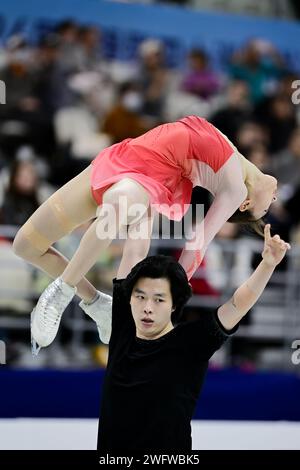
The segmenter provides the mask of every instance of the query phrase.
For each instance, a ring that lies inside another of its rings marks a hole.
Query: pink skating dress
[[[178,121],[161,125],[134,139],[128,139],[104,149],[92,162],[91,187],[93,196],[99,206],[102,202],[103,193],[114,183],[124,178],[131,178],[141,184],[148,192],[151,204],[159,212],[174,220],[181,220],[187,210],[190,203],[193,186],[202,186],[212,193],[215,199],[200,226],[193,227],[198,236],[193,244],[188,243],[182,253],[180,261],[190,278],[200,264],[208,245],[223,225],[236,210],[247,196],[247,190],[243,180],[241,164],[236,148],[212,125],[204,119],[197,116],[188,116]]]

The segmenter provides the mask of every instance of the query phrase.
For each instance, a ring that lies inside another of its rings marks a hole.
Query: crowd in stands
[[[279,51],[271,44],[259,38],[250,41],[234,53],[225,71],[215,70],[210,60],[210,51],[197,46],[187,51],[186,60],[182,67],[175,69],[168,66],[163,42],[157,39],[149,38],[141,42],[136,52],[135,60],[127,63],[105,57],[102,48],[102,33],[96,27],[81,25],[67,19],[35,44],[29,43],[24,35],[17,34],[9,38],[0,49],[0,78],[6,85],[6,104],[0,106],[0,226],[20,226],[51,193],[87,166],[102,149],[127,137],[136,137],[155,126],[191,114],[195,114],[206,118],[227,135],[243,154],[259,168],[275,176],[279,183],[279,200],[272,206],[268,218],[274,229],[287,241],[299,244],[300,200],[300,107],[297,102],[295,85],[300,73],[290,69]],[[95,283],[108,287],[116,267],[120,250],[113,246],[105,259],[99,260],[98,270],[91,274]],[[206,281],[198,282],[194,280],[195,293],[217,295],[215,288]],[[242,234],[235,225],[227,224],[218,236],[231,239],[239,238]],[[202,202],[210,203],[210,196],[198,188],[193,195],[193,203]],[[0,242],[2,257],[4,245],[7,253],[12,238],[0,232]],[[82,228],[75,235],[74,250]],[[62,242],[66,250],[70,244]]]

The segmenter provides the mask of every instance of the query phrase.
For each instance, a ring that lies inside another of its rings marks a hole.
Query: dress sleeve
[[[218,308],[213,312],[199,312],[199,320],[187,322],[183,325],[182,332],[182,340],[191,360],[200,359],[200,358],[209,360],[214,353],[225,343],[228,338],[235,334],[239,327],[239,323],[232,330],[226,330],[218,318]]]
[[[184,267],[189,280],[200,265],[207,248],[210,243],[225,223],[234,213],[247,196],[247,189],[244,183],[241,165],[236,152],[219,171],[219,182],[218,189],[213,202],[204,219],[196,223],[193,227],[193,237],[190,233],[189,239],[186,243],[179,260],[180,264]]]

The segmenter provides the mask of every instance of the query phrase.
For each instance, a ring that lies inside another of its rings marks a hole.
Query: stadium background
[[[73,302],[66,313],[56,342],[34,359],[30,354],[29,314],[34,303],[49,280],[46,276],[17,259],[10,248],[15,230],[46,197],[80,171],[104,147],[123,138],[136,135],[159,123],[177,119],[187,114],[198,114],[211,120],[233,140],[250,160],[279,179],[279,201],[268,216],[268,222],[294,246],[287,259],[276,272],[263,298],[243,323],[237,336],[213,357],[193,423],[194,449],[300,448],[299,363],[297,348],[300,344],[299,286],[300,108],[296,82],[299,78],[300,26],[294,2],[265,2],[265,8],[254,2],[227,2],[230,11],[223,11],[225,2],[117,2],[100,0],[47,2],[12,0],[0,6],[0,77],[6,88],[5,103],[0,104],[0,333],[1,344],[0,389],[0,449],[91,449],[95,447],[99,401],[107,351],[98,341],[94,326]],[[202,309],[213,309],[241,283],[257,263],[262,244],[259,239],[227,224],[210,248],[203,264],[193,279],[195,296],[186,311],[186,321],[200,315]],[[90,279],[100,288],[109,291],[120,257],[120,246],[116,242],[90,273]],[[71,257],[86,226],[56,244],[64,254]],[[180,241],[153,240],[152,252],[178,254]],[[195,191],[192,202],[205,201],[209,205],[210,197],[202,191]],[[250,71],[254,60],[256,73]],[[155,231],[160,234],[159,220]]]

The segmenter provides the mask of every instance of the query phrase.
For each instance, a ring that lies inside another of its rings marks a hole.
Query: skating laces
[[[69,300],[63,292],[60,285],[60,281],[58,280],[50,285],[42,298],[40,302],[42,314],[40,318],[41,324],[44,331],[48,331],[52,329],[59,322],[63,312]]]

